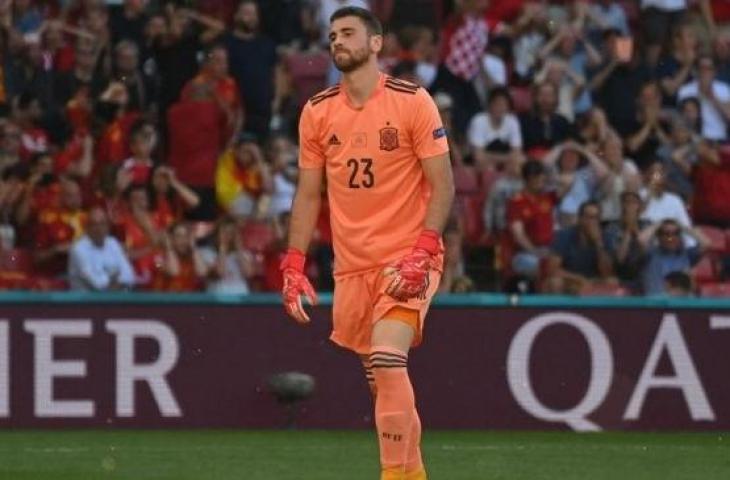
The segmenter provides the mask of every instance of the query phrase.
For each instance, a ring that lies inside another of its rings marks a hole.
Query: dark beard
[[[363,50],[359,50],[351,53],[347,59],[343,61],[338,61],[336,55],[337,54],[333,55],[333,60],[337,69],[344,73],[348,73],[358,69],[368,61],[369,57]]]

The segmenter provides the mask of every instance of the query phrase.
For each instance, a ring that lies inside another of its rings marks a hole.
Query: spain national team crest
[[[397,128],[391,127],[385,127],[379,130],[380,138],[380,150],[391,151],[396,149],[399,147],[398,132]]]

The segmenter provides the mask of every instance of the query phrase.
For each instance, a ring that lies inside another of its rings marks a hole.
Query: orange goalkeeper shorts
[[[372,327],[376,322],[384,318],[404,321],[414,327],[415,333],[412,346],[417,346],[422,342],[424,320],[433,297],[437,291],[441,276],[440,272],[433,270],[429,273],[429,284],[424,298],[415,298],[404,301],[397,301],[384,292],[393,278],[384,276],[381,268],[360,274],[335,279],[335,286],[333,300],[333,329],[330,339],[337,344],[360,354],[370,354]]]

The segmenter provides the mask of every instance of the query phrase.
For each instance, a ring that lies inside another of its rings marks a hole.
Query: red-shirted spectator
[[[161,269],[158,271],[153,283],[153,289],[157,291],[178,292],[189,292],[202,290],[209,271],[208,267],[196,245],[195,237],[187,224],[178,222],[169,228],[169,232],[165,239],[165,253]]]
[[[41,211],[56,207],[60,204],[61,186],[60,180],[55,173],[55,165],[54,158],[48,154],[38,154],[30,159],[30,169],[28,179],[25,184],[23,196],[17,210],[15,219],[19,225],[24,226],[30,222]]]
[[[153,166],[152,154],[157,144],[157,133],[155,129],[151,124],[144,122],[138,122],[132,129],[130,133],[130,146],[131,156],[122,162],[117,173],[117,185],[122,191],[128,184],[146,184],[150,180]]]
[[[539,161],[531,160],[525,163],[522,168],[522,174],[525,186],[523,191],[514,196],[507,204],[507,220],[512,236],[513,245],[516,251],[511,263],[512,269],[515,273],[532,278],[537,278],[539,272],[542,259],[547,257],[553,239],[554,225],[554,210],[557,203],[557,197],[555,193],[545,191],[547,176],[545,168]]]
[[[164,165],[158,165],[153,170],[151,176],[150,184],[152,196],[152,208],[157,216],[166,224],[171,224],[182,219],[184,211],[197,207],[200,202],[199,196],[190,188],[181,182],[177,177],[174,170],[168,166]]]
[[[83,209],[81,188],[76,180],[68,179],[63,179],[60,185],[59,205],[42,209],[38,214],[35,232],[34,251],[34,257],[37,272],[50,277],[57,277],[66,271],[68,251],[72,243],[84,234],[84,222],[86,213]]]
[[[138,284],[142,286],[150,284],[162,262],[161,253],[161,248],[164,242],[164,231],[169,225],[151,209],[148,189],[146,185],[133,184],[124,193],[125,204],[117,214],[116,225],[122,236],[127,255],[134,267],[138,277]]]
[[[225,134],[223,138],[225,142],[222,146],[230,144],[243,123],[243,114],[239,90],[234,78],[229,75],[228,64],[228,54],[225,47],[219,45],[211,48],[206,54],[205,61],[199,74],[187,83],[182,92],[181,99],[188,99],[192,98],[213,100],[221,110],[223,123],[221,127]]]
[[[101,95],[97,104],[97,114],[109,122],[99,138],[96,151],[95,173],[103,171],[109,166],[113,166],[130,156],[129,138],[132,127],[139,118],[140,113],[127,111],[129,97],[126,87],[120,83],[112,83]]]
[[[39,99],[30,92],[24,92],[14,99],[13,112],[13,120],[21,128],[21,144],[20,155],[22,159],[27,160],[34,154],[38,153],[47,152],[49,145],[48,133],[37,125],[43,113]]]

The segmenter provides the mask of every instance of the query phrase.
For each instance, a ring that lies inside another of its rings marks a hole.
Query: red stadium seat
[[[700,295],[703,297],[730,297],[730,283],[707,283],[700,286]]]
[[[698,225],[697,227],[711,242],[710,251],[714,253],[723,253],[728,251],[728,242],[727,233],[721,229],[716,227]]]
[[[715,282],[718,280],[717,275],[717,270],[715,263],[711,257],[706,255],[702,257],[692,270],[692,276],[697,284],[702,284]]]
[[[273,227],[269,222],[263,221],[248,221],[241,229],[243,244],[245,248],[254,252],[263,252],[275,241],[276,237]]]
[[[514,86],[509,88],[513,103],[515,112],[519,113],[523,113],[529,111],[532,107],[532,93],[530,87],[520,87]]]

